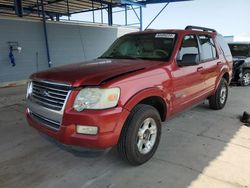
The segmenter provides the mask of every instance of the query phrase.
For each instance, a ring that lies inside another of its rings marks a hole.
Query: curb
[[[22,80],[18,81],[4,82],[0,83],[0,88],[5,88],[14,87],[18,86],[25,85],[27,84],[28,80]]]

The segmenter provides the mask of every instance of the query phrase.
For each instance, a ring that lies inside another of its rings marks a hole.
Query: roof
[[[188,0],[0,0],[0,15],[6,15],[13,16],[17,15],[21,17],[23,16],[34,17],[41,17],[42,11],[42,3],[44,6],[44,10],[47,17],[64,16],[68,16],[72,14],[90,11],[96,10],[105,9],[110,5],[113,7],[123,7],[126,5],[133,5],[144,6],[148,4],[157,3],[165,3],[170,2],[168,3],[184,1],[190,1]],[[20,12],[21,10],[21,14],[19,14]]]
[[[211,28],[202,27],[198,26],[189,25],[187,26],[183,29],[147,29],[142,32],[136,32],[127,34],[127,35],[131,34],[135,34],[150,33],[168,33],[166,32],[173,33],[184,33],[184,34],[186,33],[191,34],[189,33],[202,34],[206,33],[204,34],[214,35],[218,34],[217,31]]]

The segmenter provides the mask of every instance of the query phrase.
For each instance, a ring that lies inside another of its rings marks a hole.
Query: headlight
[[[120,93],[120,89],[118,88],[109,88],[105,89],[97,88],[83,88],[78,94],[75,99],[73,108],[77,111],[81,111],[85,109],[105,109],[109,108],[114,107],[117,105],[119,99]]]
[[[33,89],[33,85],[31,80],[29,83],[28,81],[27,89],[26,98],[28,98],[31,94]]]

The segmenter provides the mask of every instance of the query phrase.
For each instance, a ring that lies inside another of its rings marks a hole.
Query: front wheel
[[[209,97],[209,104],[211,109],[219,110],[220,109],[224,108],[225,105],[227,101],[228,95],[228,86],[227,81],[223,78],[222,77],[220,84],[215,93],[215,94]]]
[[[158,146],[160,140],[161,132],[161,120],[158,111],[154,107],[147,105],[139,104],[132,110],[124,126],[119,140],[118,147],[118,152],[121,156],[124,159],[133,165],[139,165],[144,163],[152,157],[156,150]]]

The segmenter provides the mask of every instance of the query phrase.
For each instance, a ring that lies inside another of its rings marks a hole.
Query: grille
[[[65,102],[67,96],[71,88],[70,86],[62,84],[46,82],[38,81],[32,81],[32,93],[31,95],[33,100],[38,104],[47,108],[59,111],[62,109]]]
[[[56,121],[51,120],[40,115],[33,112],[30,112],[30,115],[35,119],[40,122],[45,126],[49,128],[54,130],[58,130],[60,127],[60,123]]]

